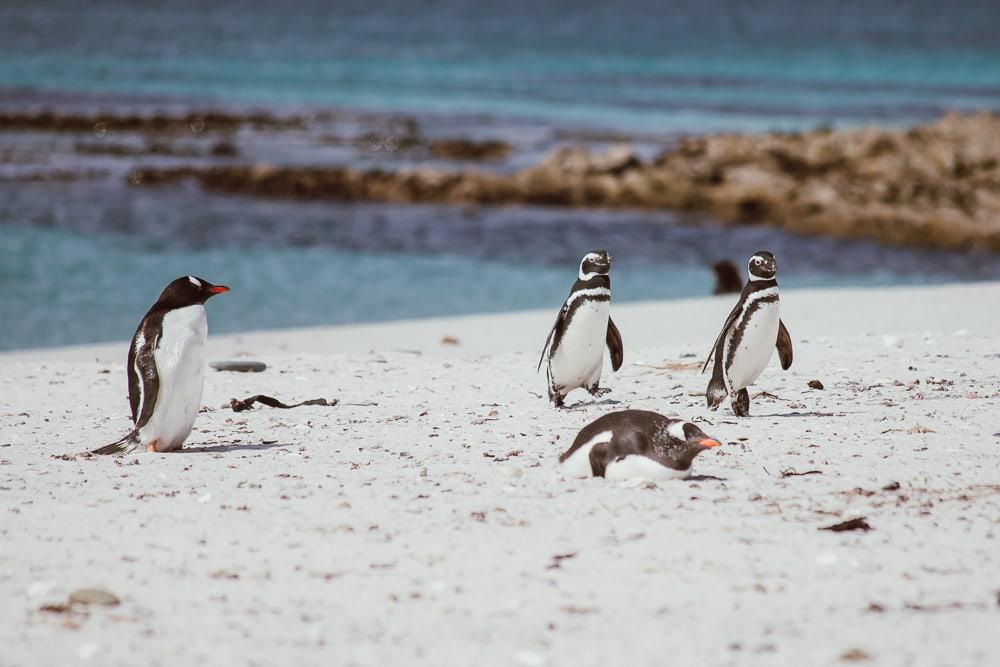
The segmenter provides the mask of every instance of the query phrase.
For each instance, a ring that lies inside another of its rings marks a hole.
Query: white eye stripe
[[[196,278],[192,276],[188,276],[188,280],[195,286],[200,288],[201,286],[202,288],[202,283]]]
[[[684,427],[687,422],[676,422],[669,425],[667,430],[669,434],[676,438],[680,440],[685,440],[686,436],[684,432]]]

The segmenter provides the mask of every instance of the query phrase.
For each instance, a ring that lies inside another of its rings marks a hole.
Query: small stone
[[[98,589],[81,589],[71,593],[69,596],[70,603],[87,605],[91,604],[109,606],[117,606],[121,601],[114,595],[106,591]]]
[[[871,660],[871,656],[859,649],[852,649],[847,651],[840,656],[841,661],[855,662],[856,661],[867,661]]]
[[[824,390],[825,388],[822,382],[817,379],[815,379],[808,382],[808,387],[818,390]]]
[[[441,341],[441,345],[456,346],[460,344],[459,339],[453,336],[444,336]]]
[[[263,372],[267,367],[265,363],[257,361],[244,361],[223,361],[211,362],[209,365],[214,369],[218,371],[237,372]]]

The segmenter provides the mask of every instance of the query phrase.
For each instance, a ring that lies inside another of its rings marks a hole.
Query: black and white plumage
[[[791,338],[780,317],[778,286],[776,279],[777,265],[773,255],[766,251],[758,251],[748,261],[748,280],[741,292],[739,300],[729,315],[706,360],[702,373],[714,357],[713,373],[706,392],[707,405],[714,411],[727,395],[731,397],[731,403],[736,416],[749,416],[749,393],[746,388],[755,382],[769,362],[776,347],[782,368],[786,370],[792,365],[793,353]]]
[[[719,441],[706,435],[698,426],[683,420],[670,418],[652,411],[626,410],[606,414],[583,428],[576,437],[571,447],[559,458],[561,471],[566,477],[604,477],[610,479],[683,479],[691,475],[693,459],[702,452],[720,445]]]
[[[611,390],[599,388],[603,366],[605,345],[609,349],[613,370],[617,371],[623,363],[623,346],[621,336],[610,315],[611,288],[610,277],[611,257],[605,250],[597,250],[586,255],[581,261],[578,276],[551,329],[540,357],[538,369],[547,358],[548,396],[554,405],[561,407],[568,393],[577,388],[583,388],[596,398]]]
[[[133,430],[122,439],[93,451],[97,454],[127,453],[144,446],[148,451],[164,452],[179,449],[190,433],[200,408],[204,381],[207,318],[203,304],[214,295],[228,291],[228,287],[213,284],[193,276],[184,276],[170,283],[141,320],[133,336],[128,356],[127,374]]]

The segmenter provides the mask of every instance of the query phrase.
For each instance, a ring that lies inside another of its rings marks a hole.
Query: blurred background
[[[193,274],[234,289],[209,307],[212,332],[558,307],[572,283],[580,255],[604,247],[614,254],[613,282],[616,301],[697,296],[712,293],[712,262],[727,258],[741,265],[753,250],[770,248],[780,259],[782,287],[902,284],[1000,278],[1000,263],[985,253],[887,248],[871,242],[800,236],[760,225],[720,225],[704,214],[508,205],[486,206],[299,200],[212,193],[184,180],[153,186],[142,176],[149,168],[242,165],[347,166],[391,171],[422,165],[454,170],[472,168],[453,142],[472,145],[476,170],[510,173],[536,163],[552,150],[571,145],[597,150],[625,142],[649,159],[687,135],[711,132],[788,132],[862,125],[905,126],[933,120],[945,112],[1000,109],[1000,2],[734,0],[653,2],[508,2],[447,0],[428,6],[402,2],[138,2],[54,0],[36,3],[0,2],[0,349],[127,339],[162,287],[178,275]]]

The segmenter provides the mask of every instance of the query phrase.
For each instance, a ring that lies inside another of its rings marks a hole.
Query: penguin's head
[[[611,264],[611,255],[605,250],[596,250],[585,255],[581,261],[579,275],[579,280],[587,280],[599,275],[609,275]]]
[[[172,308],[181,308],[186,306],[203,304],[214,295],[230,291],[228,287],[220,285],[215,285],[195,276],[182,276],[169,283],[159,297],[157,303]]]
[[[674,421],[668,428],[668,435],[679,443],[681,442],[701,448],[701,450],[713,448],[719,446],[720,442],[704,433],[698,426],[690,422],[684,421]]]
[[[673,446],[674,451],[680,452],[680,462],[685,469],[696,456],[704,451],[722,445],[719,441],[707,435],[695,424],[685,421],[675,421],[668,426],[667,432]]]
[[[776,261],[772,253],[768,251],[758,251],[751,256],[748,262],[748,272],[750,280],[770,280],[776,277],[777,267]]]

